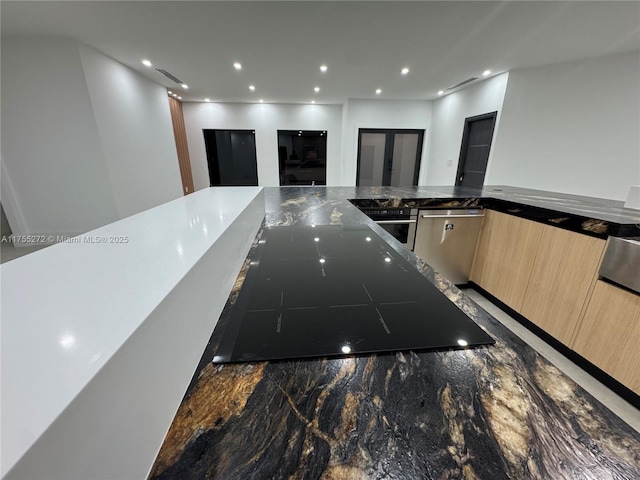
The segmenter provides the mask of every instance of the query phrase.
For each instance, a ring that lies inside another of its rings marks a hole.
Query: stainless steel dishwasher
[[[483,209],[466,209],[436,210],[419,210],[414,249],[414,253],[457,286],[468,283],[477,241],[481,228],[484,216]]]

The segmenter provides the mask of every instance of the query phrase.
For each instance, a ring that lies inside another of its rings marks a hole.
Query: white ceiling
[[[176,89],[174,83],[140,62],[145,57],[190,85],[189,91],[180,90],[185,101],[201,101],[208,96],[212,101],[247,102],[309,103],[313,98],[319,103],[341,104],[348,98],[435,99],[438,91],[489,69],[495,74],[509,70],[640,49],[640,3],[636,1],[570,2],[520,1],[513,2],[457,1],[374,1],[202,2],[128,1],[16,2],[3,0],[1,6],[1,35],[50,35],[70,37],[95,48],[167,87]],[[244,65],[240,72],[232,67],[236,60]],[[325,62],[329,70],[323,75],[318,67]],[[399,71],[407,65],[411,72],[403,77]],[[250,83],[256,86],[255,93],[248,90]],[[376,87],[384,91],[376,97]],[[314,94],[314,86],[322,89]]]

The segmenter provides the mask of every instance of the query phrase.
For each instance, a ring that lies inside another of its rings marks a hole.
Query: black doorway
[[[293,130],[278,130],[279,174],[281,186],[290,185],[326,185],[326,167],[327,131]]]
[[[455,186],[479,188],[483,187],[492,140],[497,115],[497,111],[481,115],[467,118],[466,117],[456,180]]]
[[[359,129],[358,144],[356,186],[393,186],[397,187],[417,185],[423,144],[424,130],[410,129]]]
[[[215,130],[203,129],[209,172],[210,186],[258,186],[257,166],[255,142],[255,132],[251,130]]]

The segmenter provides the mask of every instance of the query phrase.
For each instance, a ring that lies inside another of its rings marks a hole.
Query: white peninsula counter
[[[258,187],[211,187],[7,263],[1,266],[1,421],[1,478],[145,478],[201,355],[212,332],[265,213],[263,191]]]

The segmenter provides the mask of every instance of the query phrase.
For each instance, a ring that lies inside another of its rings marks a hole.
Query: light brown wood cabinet
[[[598,280],[591,296],[573,346],[574,350],[635,392],[640,394],[640,296],[608,283]]]
[[[470,277],[471,280],[515,310],[520,313],[544,225],[528,220],[487,209]]]
[[[640,296],[600,280],[597,272],[606,244],[603,240],[491,210],[487,210],[471,273],[471,280],[564,344],[634,391],[640,394]]]
[[[543,228],[520,313],[529,320],[566,345],[571,346],[581,313],[585,305],[591,286],[597,277],[597,270],[605,247],[606,241],[543,224]]]

